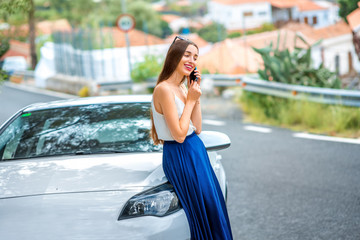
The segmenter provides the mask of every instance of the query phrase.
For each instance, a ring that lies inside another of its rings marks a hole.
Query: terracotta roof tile
[[[181,16],[170,14],[165,14],[161,16],[161,19],[169,23],[182,17],[179,17]]]
[[[283,30],[270,31],[252,35],[246,36],[246,41],[248,46],[257,48],[261,48],[267,46],[272,42],[273,42],[273,47],[275,47],[277,43],[279,37],[280,41],[279,46],[279,50],[280,49],[288,48],[291,52],[295,47],[295,43],[297,47],[301,47],[305,49],[306,45],[299,41],[294,41],[296,35],[296,31],[281,29]],[[242,42],[244,41],[244,37],[234,38],[235,41]],[[280,33],[280,39],[279,35]]]
[[[200,69],[207,69],[210,73],[231,74],[243,74],[247,72],[255,73],[258,69],[262,61],[261,56],[254,51],[251,47],[244,45],[244,42],[237,42],[231,39],[227,39],[222,42],[215,44],[214,48],[206,54],[200,57],[198,65]]]
[[[324,10],[328,8],[319,5],[312,1],[302,1],[298,3],[297,6],[301,12],[307,11]]]
[[[343,21],[339,21],[338,23],[331,25],[327,27],[316,29],[314,29],[314,32],[308,37],[310,37],[317,40],[322,39],[332,38],[335,37],[348,34],[351,34],[351,28]]]
[[[59,20],[49,21],[41,21],[36,24],[36,27],[37,35],[46,34],[46,35],[50,34],[54,31],[71,31],[71,26],[67,19],[60,19]],[[28,34],[29,28],[28,24],[24,24],[18,27],[12,26],[8,33],[16,34],[18,36],[22,36],[26,37]]]
[[[358,8],[356,9],[347,16],[347,19],[352,30],[354,30],[360,26],[360,8]]]
[[[131,47],[132,46],[137,46],[154,45],[165,44],[166,42],[162,39],[150,34],[147,34],[143,32],[136,29],[132,29],[128,34]],[[116,27],[111,28],[105,27],[107,28],[103,28],[104,32],[112,32],[114,40],[114,47],[124,47],[126,46],[126,42],[125,33],[121,31]]]
[[[50,21],[44,21],[38,22],[36,26],[37,28],[38,34],[50,34],[54,31],[71,31],[72,28],[70,24],[67,19],[58,19],[60,20]]]
[[[343,21],[340,21],[335,24],[322,28],[315,29],[305,24],[295,23],[291,23],[284,26],[283,29],[286,29],[300,32],[307,37],[307,38],[310,42],[309,41],[310,44],[321,39],[326,39],[335,37],[348,34],[351,34],[351,30],[349,26]]]
[[[297,5],[298,1],[296,0],[269,0],[272,6],[279,8],[291,8]]]
[[[210,44],[207,41],[202,38],[196,33],[193,33],[189,34],[185,35],[187,36],[182,36],[194,42],[200,48],[208,46]],[[167,37],[165,41],[170,44],[171,44],[174,39],[178,34],[173,34],[168,37]]]
[[[9,49],[0,59],[0,61],[2,61],[7,57],[17,56],[21,56],[25,58],[26,59],[30,58],[29,57],[29,55],[24,54],[20,52],[19,52]]]
[[[274,31],[250,35],[246,37],[246,43],[243,37],[231,39],[226,39],[225,41],[215,44],[209,52],[201,56],[198,63],[199,69],[206,69],[211,73],[234,74],[239,74],[246,73],[246,68],[248,73],[255,73],[263,63],[261,56],[252,49],[252,47],[261,48],[268,46],[272,41],[274,49],[275,47],[280,33],[280,38],[279,49],[288,48],[291,52],[295,47],[295,43],[297,47],[306,47],[306,45],[300,41],[294,41],[296,33],[295,31],[287,30],[281,30],[279,31]]]
[[[269,0],[272,6],[279,8],[287,8],[298,7],[299,11],[306,11],[321,10],[326,9],[326,8],[319,5],[315,2],[310,0]]]
[[[30,47],[29,43],[26,43],[15,40],[10,40],[10,49],[2,56],[0,60],[2,60],[7,57],[12,56],[22,56],[26,58],[28,62],[29,60],[30,62]]]

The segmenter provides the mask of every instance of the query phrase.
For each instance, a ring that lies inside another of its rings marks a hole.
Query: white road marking
[[[253,126],[249,125],[244,127],[245,130],[258,132],[265,133],[271,133],[272,131],[272,129],[268,128]]]
[[[204,124],[218,126],[224,126],[226,123],[223,121],[213,120],[207,119],[203,119],[202,121]]]
[[[292,135],[295,136],[293,137],[309,139],[326,141],[339,142],[356,144],[360,144],[360,139],[343,138],[339,137],[334,137],[319,135],[304,133],[296,133]]]

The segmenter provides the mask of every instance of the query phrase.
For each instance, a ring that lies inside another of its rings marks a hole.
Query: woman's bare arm
[[[196,134],[200,134],[202,130],[202,118],[201,107],[200,98],[196,103],[194,107],[193,111],[191,115],[191,120],[196,129],[196,131],[195,129]]]

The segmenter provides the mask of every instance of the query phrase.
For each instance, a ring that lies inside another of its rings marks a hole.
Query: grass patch
[[[320,134],[324,134],[332,136],[359,138],[360,136],[360,108],[354,107],[349,107],[338,105],[331,105],[311,102],[305,100],[296,100],[243,91],[242,90],[238,99],[246,116],[245,120],[253,122],[267,124],[289,128],[298,131],[305,131]]]

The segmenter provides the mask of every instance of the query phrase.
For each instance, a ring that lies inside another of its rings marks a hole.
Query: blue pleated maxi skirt
[[[163,149],[163,166],[164,172],[169,181],[174,187],[175,191],[186,214],[188,220],[191,233],[191,239],[196,240],[224,240],[233,239],[224,197],[222,192],[220,186],[210,162],[206,149],[201,139],[194,133],[186,137],[184,143],[179,143],[175,141],[165,141]]]

